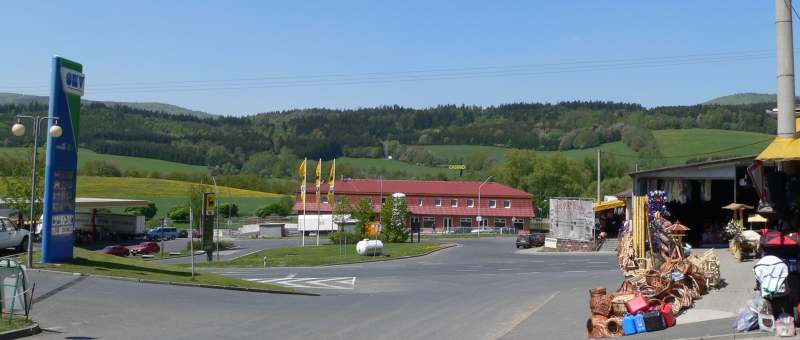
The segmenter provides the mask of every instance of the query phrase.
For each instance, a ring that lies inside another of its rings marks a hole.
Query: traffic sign
[[[211,216],[216,215],[216,194],[214,193],[205,193],[204,196],[205,212],[207,216]]]

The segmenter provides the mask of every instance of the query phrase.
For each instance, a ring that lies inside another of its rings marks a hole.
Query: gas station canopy
[[[90,209],[113,208],[144,207],[148,206],[148,201],[144,200],[109,198],[76,198],[76,209]]]

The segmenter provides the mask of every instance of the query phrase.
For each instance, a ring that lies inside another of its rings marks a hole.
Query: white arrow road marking
[[[339,277],[317,278],[296,278],[296,274],[292,274],[288,276],[280,278],[251,278],[246,280],[255,282],[268,283],[294,288],[319,289],[344,289],[351,290],[355,288],[356,277]]]

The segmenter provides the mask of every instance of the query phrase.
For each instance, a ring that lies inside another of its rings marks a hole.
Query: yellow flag
[[[300,190],[300,197],[302,204],[303,209],[305,212],[306,204],[306,177],[307,161],[305,158],[300,164],[298,171],[299,176],[302,180]]]
[[[329,187],[327,195],[329,204],[333,204],[335,203],[334,199],[335,185],[335,159],[333,159],[330,170],[328,178],[328,181]]]
[[[299,178],[303,180],[303,183],[305,183],[306,175],[307,161],[305,158],[300,164],[298,170],[298,172]]]
[[[321,169],[322,161],[320,158],[316,165],[315,172],[316,177],[315,181],[316,193],[316,203],[320,204],[321,200],[320,196],[321,178]]]

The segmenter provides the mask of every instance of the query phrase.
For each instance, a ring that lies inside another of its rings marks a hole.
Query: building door
[[[443,220],[443,226],[444,230],[448,231],[451,230],[451,229],[453,225],[453,221],[452,217],[444,217]]]
[[[519,231],[523,229],[524,227],[524,221],[522,218],[518,218],[514,217],[513,219],[512,217],[513,228],[514,226],[515,231]]]
[[[416,216],[412,216],[410,220],[412,229],[416,229],[420,228],[420,222],[419,217]]]

